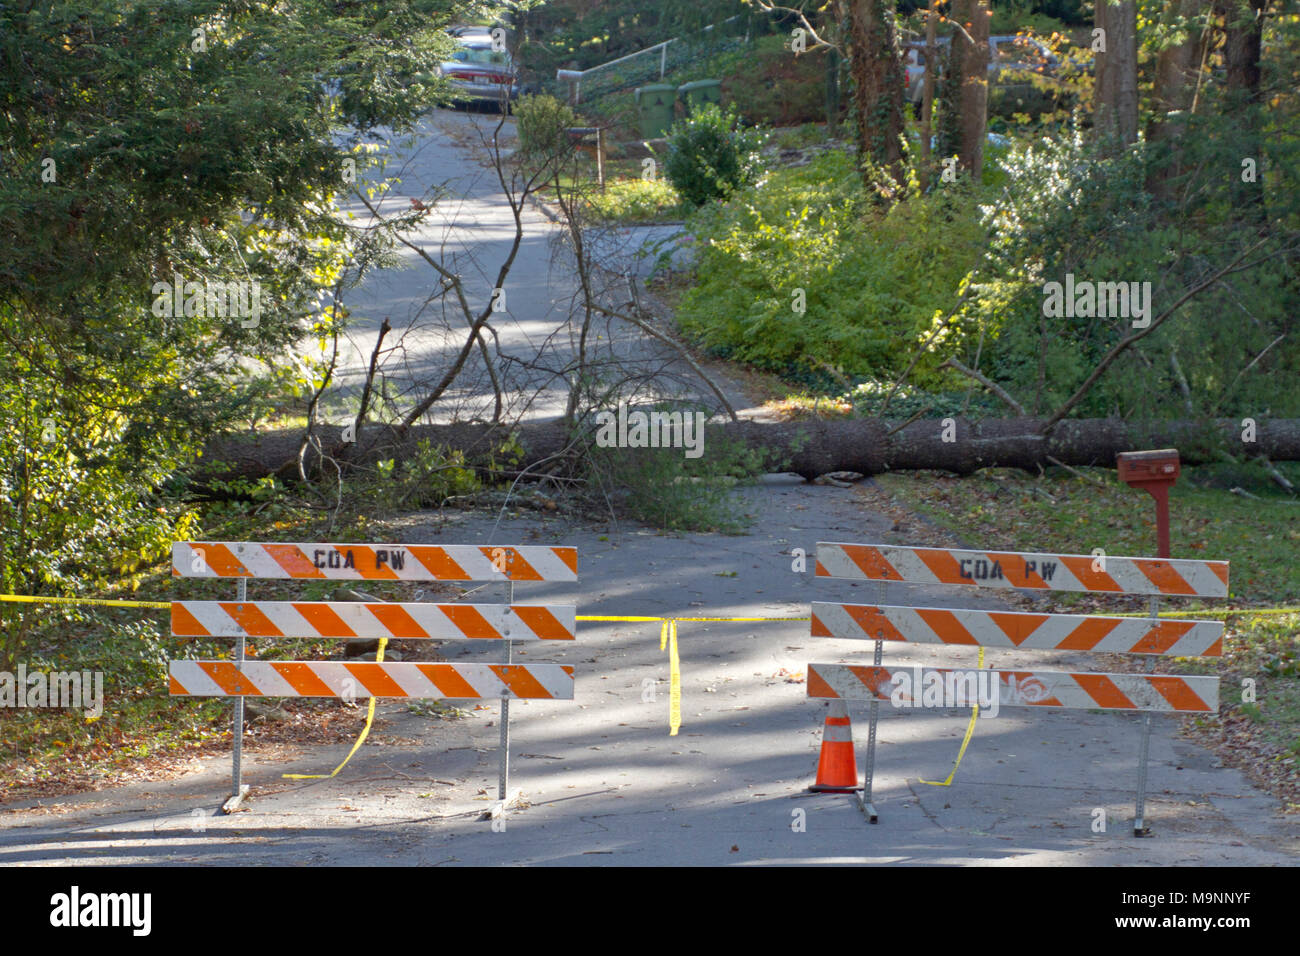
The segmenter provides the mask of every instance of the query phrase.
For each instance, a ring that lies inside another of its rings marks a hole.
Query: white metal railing
[[[574,105],[580,104],[583,83],[595,74],[608,70],[619,64],[658,53],[658,78],[662,81],[667,71],[670,45],[683,42],[681,38],[673,38],[644,49],[625,55],[585,70],[557,70],[556,76],[557,82],[569,84],[569,102]],[[745,14],[739,14],[719,23],[702,28],[701,34],[708,34],[718,26],[724,26],[742,18]],[[654,66],[649,64],[644,79],[653,76]],[[627,82],[636,82],[630,78]]]

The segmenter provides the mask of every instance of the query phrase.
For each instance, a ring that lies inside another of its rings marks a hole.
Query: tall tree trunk
[[[1208,0],[1178,0],[1164,13],[1165,27],[1179,32],[1179,40],[1158,52],[1155,69],[1153,99],[1153,116],[1147,132],[1147,140],[1153,144],[1166,143],[1169,155],[1152,173],[1148,186],[1155,195],[1166,195],[1169,181],[1179,176],[1181,169],[1182,143],[1189,115],[1192,110],[1203,59],[1206,51],[1207,33],[1201,21],[1208,7]]]
[[[931,182],[933,172],[931,143],[933,132],[933,122],[938,48],[936,42],[937,21],[939,17],[938,0],[930,0],[926,15],[926,44],[924,52],[924,66],[921,119],[920,128],[920,147],[921,159],[920,180],[923,189],[928,188]]]
[[[953,41],[966,46],[961,56],[962,80],[960,101],[961,119],[961,142],[959,165],[969,173],[973,181],[979,183],[982,173],[983,152],[987,125],[988,73],[990,55],[989,40],[989,25],[991,11],[986,0],[969,0],[967,9],[969,13],[965,26],[969,39],[959,34]]]
[[[883,0],[848,0],[848,36],[850,47],[850,70],[853,81],[853,101],[857,124],[857,143],[859,159],[868,189],[878,186],[867,171],[867,160],[884,169],[896,187],[904,183],[902,136],[904,123],[904,74],[901,53],[892,13]]]
[[[1216,12],[1222,12],[1224,41],[1223,51],[1226,74],[1226,108],[1242,158],[1254,161],[1254,174],[1251,182],[1239,174],[1233,176],[1233,202],[1245,214],[1260,220],[1264,217],[1263,193],[1259,168],[1262,163],[1262,141],[1259,127],[1260,115],[1261,48],[1263,23],[1268,0],[1216,0]]]
[[[1241,93],[1253,101],[1257,99],[1261,76],[1260,64],[1263,20],[1267,0],[1218,0],[1225,14],[1224,25],[1225,46],[1224,52],[1227,86],[1229,90]]]
[[[826,95],[827,133],[832,136],[838,136],[843,113],[842,54],[844,50],[844,27],[847,17],[843,0],[831,0],[821,12],[817,22],[819,35],[830,42],[827,52]]]
[[[935,153],[943,160],[961,152],[961,95],[963,71],[962,55],[966,47],[955,35],[952,43],[948,45],[943,65],[939,73],[936,94],[937,112]],[[953,0],[952,17],[959,22],[966,22],[965,10],[968,0]]]
[[[987,88],[989,53],[988,38],[990,13],[986,3],[975,0],[955,0],[952,15],[969,37],[958,31],[954,35],[940,80],[938,93],[939,111],[936,151],[940,157],[958,156],[958,165],[977,179],[981,174],[987,123]]]
[[[1095,0],[1094,25],[1103,31],[1104,52],[1097,52],[1094,97],[1095,125],[1099,136],[1112,137],[1126,146],[1137,141],[1137,41],[1135,0],[1123,0],[1117,3],[1106,0]]]

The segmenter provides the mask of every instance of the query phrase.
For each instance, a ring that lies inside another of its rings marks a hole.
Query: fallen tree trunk
[[[796,473],[808,480],[831,471],[853,471],[868,475],[894,470],[935,469],[965,475],[986,467],[1013,467],[1033,471],[1056,464],[1113,467],[1117,452],[1166,447],[1178,448],[1185,464],[1205,463],[1228,455],[1284,461],[1300,461],[1300,419],[1264,420],[1244,428],[1241,420],[1131,422],[1118,419],[1081,419],[1060,421],[1046,438],[1040,432],[1044,420],[1029,417],[969,422],[963,419],[924,419],[905,424],[866,419],[839,419],[776,423],[741,421],[706,425],[703,454],[725,442],[737,441],[769,453],[770,470]],[[322,448],[343,467],[391,458],[401,460],[414,453],[419,441],[463,452],[470,464],[485,468],[493,451],[513,432],[524,453],[516,469],[532,468],[586,446],[591,441],[575,443],[561,421],[501,427],[484,424],[425,425],[412,427],[403,437],[379,426],[368,426],[366,446],[358,448],[342,441],[342,428],[330,425],[318,429]],[[229,435],[209,445],[205,478],[293,476],[302,432],[286,431],[251,435]]]

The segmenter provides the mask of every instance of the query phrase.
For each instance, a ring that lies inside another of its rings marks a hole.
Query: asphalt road
[[[413,245],[461,277],[472,312],[496,301],[490,351],[506,393],[507,419],[556,418],[564,412],[583,317],[572,249],[564,231],[532,200],[521,206],[522,242],[498,297],[497,272],[508,257],[515,233],[514,214],[492,159],[499,115],[438,109],[425,117],[411,137],[385,139],[386,167],[370,174],[370,186],[389,176],[398,179],[372,199],[383,219],[410,212],[416,202],[430,209],[422,224],[407,236]],[[465,342],[468,323],[452,296],[445,295],[439,274],[415,251],[399,244],[395,266],[371,271],[343,299],[352,316],[340,344],[334,390],[324,405],[338,422],[355,413],[355,400],[385,319],[393,326],[380,354],[381,392],[394,402],[380,405],[381,414],[410,407],[442,377]],[[675,353],[621,321],[598,318],[588,334],[588,356],[603,381],[628,380],[625,391],[644,401],[670,395],[690,397],[708,394]],[[672,236],[676,229],[589,229],[586,236],[603,271],[593,278],[593,287],[606,303],[622,309],[629,297],[623,273],[645,277],[654,259],[640,250]],[[427,420],[491,418],[494,394],[479,351],[475,350],[460,378]],[[373,214],[356,198],[341,207],[359,224],[374,224]],[[513,118],[507,118],[498,133],[502,154],[508,156],[515,143]],[[520,184],[507,170],[507,184],[517,194]]]
[[[499,712],[495,701],[454,722],[420,717],[395,701],[381,705],[385,722],[342,774],[330,781],[286,781],[282,772],[326,773],[344,757],[345,746],[310,748],[286,763],[249,751],[245,778],[254,788],[247,809],[225,818],[213,814],[229,790],[229,762],[218,758],[182,779],[9,808],[0,817],[0,864],[375,865],[403,864],[738,865],[830,863],[1126,865],[1294,865],[1300,852],[1295,818],[1278,815],[1275,801],[1180,735],[1176,717],[1157,717],[1152,738],[1147,840],[1131,836],[1139,734],[1136,716],[1004,707],[996,718],[981,720],[951,787],[936,787],[952,767],[970,712],[882,710],[876,792],[880,823],[867,825],[851,796],[811,793],[826,705],[807,698],[803,675],[809,661],[869,661],[869,650],[857,642],[810,638],[807,622],[680,624],[683,724],[677,737],[668,734],[668,666],[656,623],[581,623],[575,646],[515,655],[518,662],[554,660],[577,668],[576,700],[512,703],[511,785],[522,788],[527,808],[508,812],[503,826],[479,818],[497,797]],[[408,542],[569,543],[579,547],[579,585],[518,585],[514,599],[577,602],[580,615],[805,616],[812,598],[875,599],[864,587],[793,572],[790,550],[825,540],[908,541],[888,520],[863,511],[853,491],[774,479],[744,492],[757,519],[748,536],[665,536],[629,527],[620,533],[532,517],[501,521],[468,516],[440,526],[433,515],[412,517],[399,534]],[[996,606],[967,589],[889,585],[888,602],[937,606]],[[973,660],[973,650],[888,646],[887,663]],[[1073,661],[1068,655],[990,652],[989,665],[1058,668]],[[860,768],[864,750],[867,704],[850,705]],[[446,644],[448,658],[500,659],[500,651]],[[1094,832],[1100,809],[1107,831]]]

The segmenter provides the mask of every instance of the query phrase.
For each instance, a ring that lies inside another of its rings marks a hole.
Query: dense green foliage
[[[866,200],[850,157],[839,151],[825,153],[807,166],[772,172],[761,185],[738,194],[727,206],[702,211],[693,221],[699,240],[698,282],[684,297],[678,314],[682,329],[705,348],[760,367],[801,377],[830,367],[849,379],[902,370],[912,349],[955,302],[956,287],[975,264],[984,237],[970,195],[955,188],[936,192],[881,211]]]
[[[1300,290],[1292,267],[1298,210],[1291,194],[1270,191],[1268,207],[1277,218],[1272,230],[1233,205],[1233,178],[1216,171],[1240,167],[1239,149],[1207,132],[1194,149],[1201,154],[1182,187],[1193,187],[1195,200],[1185,200],[1182,188],[1165,200],[1148,190],[1148,180],[1160,163],[1159,151],[1136,149],[1115,155],[1075,134],[1018,147],[1006,162],[1007,179],[1004,194],[984,209],[994,253],[979,277],[979,292],[966,314],[965,334],[972,347],[983,335],[985,366],[1032,410],[1049,413],[1074,392],[1113,346],[1136,329],[1125,316],[1044,315],[1045,283],[1052,281],[1150,283],[1152,322],[1184,294],[1265,237],[1244,274],[1232,273],[1180,306],[1176,314],[1121,357],[1080,406],[1079,414],[1098,416],[1110,414],[1300,416],[1300,391],[1278,386],[1300,374],[1300,344],[1296,336]],[[1288,165],[1296,144],[1281,137],[1271,146]],[[1249,375],[1243,371],[1261,354]]]
[[[699,206],[716,199],[726,198],[738,189],[753,182],[760,173],[763,136],[755,130],[741,127],[733,109],[725,113],[713,104],[706,104],[675,123],[668,133],[664,173],[676,192],[689,204]]]
[[[446,93],[435,67],[453,43],[440,28],[473,12],[471,5],[421,0],[399,3],[254,2],[81,0],[0,9],[0,231],[7,238],[0,268],[0,591],[32,594],[99,586],[161,556],[192,519],[190,508],[160,497],[165,478],[196,457],[206,435],[261,403],[258,363],[289,388],[310,389],[317,373],[283,356],[304,335],[325,336],[337,318],[327,304],[359,242],[334,212],[334,196],[356,181],[370,154],[334,134],[346,126],[352,141],[377,126],[401,130]],[[181,313],[164,315],[158,285],[241,282],[259,311],[233,314],[185,286]],[[13,661],[33,617],[26,608],[0,608],[1,663]]]
[[[954,371],[935,371],[951,355],[991,377],[1029,410],[1049,415],[1083,387],[1113,348],[1134,331],[1136,315],[1044,314],[1049,282],[1122,283],[1131,291],[1150,283],[1149,318],[1168,320],[1123,352],[1070,411],[1084,416],[1300,415],[1300,392],[1291,386],[1300,364],[1298,249],[1300,212],[1292,185],[1300,163],[1294,82],[1300,55],[1296,20],[1266,22],[1258,94],[1235,87],[1214,45],[1196,87],[1196,112],[1163,117],[1153,110],[1149,66],[1164,44],[1202,30],[1204,25],[1142,23],[1142,122],[1151,139],[1126,149],[1096,141],[1087,112],[1092,96],[1088,50],[1063,44],[1058,54],[1071,61],[1051,80],[1008,73],[990,90],[990,125],[1004,135],[986,143],[981,184],[951,182],[940,165],[956,151],[957,113],[941,111],[928,190],[910,189],[886,210],[865,202],[847,174],[848,158],[823,155],[803,170],[775,170],[763,184],[695,217],[700,252],[696,284],[684,297],[679,322],[696,341],[712,351],[783,373],[792,380],[849,398],[862,414],[873,410],[852,386],[872,387],[905,368],[935,323],[955,309],[956,319],[934,338],[912,372],[917,408],[951,408],[949,396],[981,387]],[[909,134],[916,179],[924,178],[914,129]],[[1070,103],[1080,108],[1072,123],[1063,111]],[[1162,120],[1173,135],[1154,135]]]
[[[800,55],[791,54],[789,32],[760,36],[741,48],[720,53],[676,72],[671,81],[679,83],[708,78],[722,78],[724,99],[747,123],[765,126],[788,126],[808,122],[824,122],[826,118],[826,93],[828,53],[824,48],[813,48]],[[847,108],[847,97],[842,97],[841,109]]]
[[[1083,0],[989,0],[993,18],[991,22],[993,33],[1010,33],[1019,28],[1053,20],[1076,26],[1092,24],[1091,5]],[[911,15],[928,8],[927,0],[899,0],[897,7],[901,15]]]

